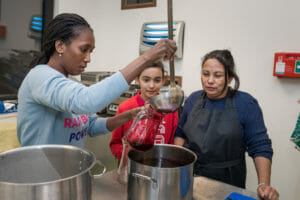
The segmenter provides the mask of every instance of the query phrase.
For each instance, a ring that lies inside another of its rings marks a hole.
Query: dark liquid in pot
[[[130,143],[130,146],[135,149],[141,151],[145,151],[150,149],[155,145],[153,144],[146,144],[134,143]]]
[[[186,163],[184,161],[172,160],[164,158],[146,158],[141,162],[145,165],[148,165],[154,167],[169,168],[178,167],[186,165]]]

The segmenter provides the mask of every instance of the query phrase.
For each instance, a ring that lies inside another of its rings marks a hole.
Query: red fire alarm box
[[[300,77],[300,53],[296,53],[278,52],[280,53],[275,53],[274,62],[273,76],[284,77]]]
[[[0,38],[5,38],[6,36],[6,26],[5,25],[1,25],[0,23]]]

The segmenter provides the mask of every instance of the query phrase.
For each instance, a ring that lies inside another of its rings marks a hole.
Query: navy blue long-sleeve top
[[[266,127],[265,126],[262,112],[256,99],[246,92],[239,91],[234,95],[234,99],[238,115],[241,132],[244,145],[249,155],[253,158],[257,156],[262,156],[267,158],[271,161],[272,160],[273,152],[271,141],[268,136]],[[183,112],[182,113],[174,137],[180,137],[185,139],[186,137],[183,131],[183,126],[185,125],[188,116],[192,110],[193,106],[200,97],[203,91],[204,90],[200,90],[192,93],[187,99],[184,104]],[[204,108],[212,110],[216,109],[220,110],[225,108],[226,97],[219,99],[211,99],[207,98]]]

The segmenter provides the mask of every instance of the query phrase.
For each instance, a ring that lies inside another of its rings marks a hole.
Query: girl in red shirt
[[[153,63],[142,71],[135,80],[138,85],[139,83],[140,89],[137,95],[121,103],[119,106],[116,114],[119,114],[125,111],[135,108],[139,107],[144,106],[145,102],[148,102],[150,98],[156,95],[159,91],[164,82],[164,68],[162,62]],[[177,111],[173,113],[166,114],[161,122],[155,137],[155,144],[173,144],[174,134],[177,126],[178,120],[178,115]],[[121,159],[123,149],[122,138],[131,125],[133,121],[129,121],[129,122],[114,130],[112,136],[110,143],[110,147],[111,151],[115,157],[119,160]]]

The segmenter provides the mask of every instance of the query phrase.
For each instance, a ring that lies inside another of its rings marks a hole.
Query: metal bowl
[[[167,87],[162,87],[158,95],[155,96],[150,99],[149,102],[152,107],[159,112],[164,113],[170,113],[174,112],[182,105],[184,97],[184,93],[182,89],[180,87],[176,86],[175,87],[169,86],[165,86]]]
[[[0,200],[31,200],[35,199],[52,200],[77,200],[79,199],[90,200],[92,196],[92,186],[94,179],[101,176],[105,173],[106,169],[96,158],[93,153],[78,147],[66,145],[36,145],[32,146],[22,147],[4,152],[0,154]],[[92,168],[97,164],[103,168],[102,174],[92,175],[91,172]]]

